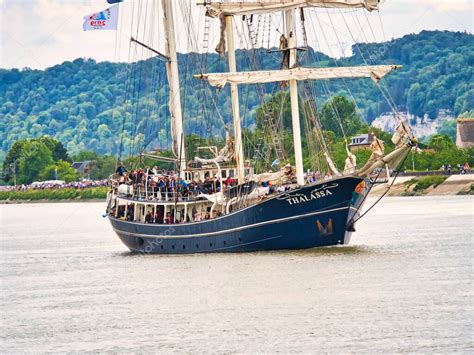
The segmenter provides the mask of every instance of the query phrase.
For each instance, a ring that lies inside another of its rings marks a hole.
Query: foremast
[[[181,104],[179,75],[177,55],[173,8],[173,0],[163,0],[162,4],[164,16],[164,23],[166,43],[166,47],[168,59],[166,66],[170,92],[170,108],[173,139],[173,151],[178,160],[180,175],[183,175],[186,168],[186,162],[184,138],[182,110]]]
[[[291,104],[292,124],[293,138],[297,184],[301,186],[304,185],[304,175],[302,151],[301,133],[299,113],[298,92],[296,79],[289,80]],[[290,69],[296,66],[297,55],[296,50],[294,14],[295,10],[291,9],[284,12],[286,25],[286,34],[288,42],[289,54],[289,67]]]
[[[231,84],[230,88],[231,90],[231,94],[233,114],[234,142],[235,148],[235,153],[234,158],[236,162],[238,183],[241,184],[245,182],[244,167],[244,159],[242,139],[240,114],[238,88],[237,84]],[[229,71],[231,73],[237,73],[234,39],[233,32],[233,16],[226,16],[225,19],[227,44]]]

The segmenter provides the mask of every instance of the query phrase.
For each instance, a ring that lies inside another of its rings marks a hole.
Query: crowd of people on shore
[[[34,182],[30,184],[21,184],[14,186],[0,186],[0,190],[5,191],[16,191],[39,190],[55,190],[68,188],[81,189],[99,187],[107,186],[107,178],[102,180],[84,180],[75,182],[71,182],[67,183],[63,181],[57,180],[46,181],[38,182]]]
[[[456,167],[460,174],[469,174],[471,169],[468,163],[467,161],[466,163],[462,165],[458,163]],[[446,163],[442,165],[441,169],[442,171],[447,173],[448,174],[452,174],[453,172],[453,168],[451,164]]]

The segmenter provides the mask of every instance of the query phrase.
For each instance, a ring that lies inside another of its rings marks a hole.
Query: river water
[[[107,220],[101,217],[105,205],[100,203],[72,203],[1,205],[1,292],[0,299],[1,315],[0,352],[127,351],[226,352],[469,352],[473,352],[473,258],[474,200],[471,196],[434,197],[386,198],[359,222],[350,246],[286,252],[172,256],[134,255],[129,253],[114,234]]]

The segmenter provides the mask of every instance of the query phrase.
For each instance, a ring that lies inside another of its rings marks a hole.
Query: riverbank
[[[436,196],[471,195],[474,194],[474,175],[470,174],[463,175],[457,175],[445,176],[441,175],[429,176],[403,176],[397,177],[387,194],[387,196],[421,196],[425,195]],[[387,187],[392,183],[393,179],[391,177],[390,182],[374,186],[370,194],[373,196],[379,196],[386,192]]]
[[[9,191],[0,191],[0,203],[4,204],[13,203],[49,202],[65,202],[72,201],[70,202],[91,201],[102,201],[106,199],[108,188],[106,187],[95,187],[93,188],[86,188],[82,189],[72,188],[35,190],[15,191],[17,190]]]

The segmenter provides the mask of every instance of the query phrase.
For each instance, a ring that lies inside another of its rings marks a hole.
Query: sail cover
[[[250,1],[246,2],[240,1],[234,1],[222,2],[210,1],[202,3],[207,7],[207,15],[211,17],[227,16],[232,15],[241,15],[267,13],[283,11],[291,9],[311,7],[328,8],[364,8],[370,11],[378,9],[379,0],[278,0],[262,0],[258,1]]]
[[[377,65],[373,66],[343,67],[319,68],[299,68],[284,70],[256,71],[229,73],[214,73],[193,75],[196,78],[209,80],[210,85],[222,88],[228,83],[233,84],[255,84],[293,80],[315,80],[345,78],[371,78],[377,82],[383,77],[393,70],[401,68],[399,65]]]

